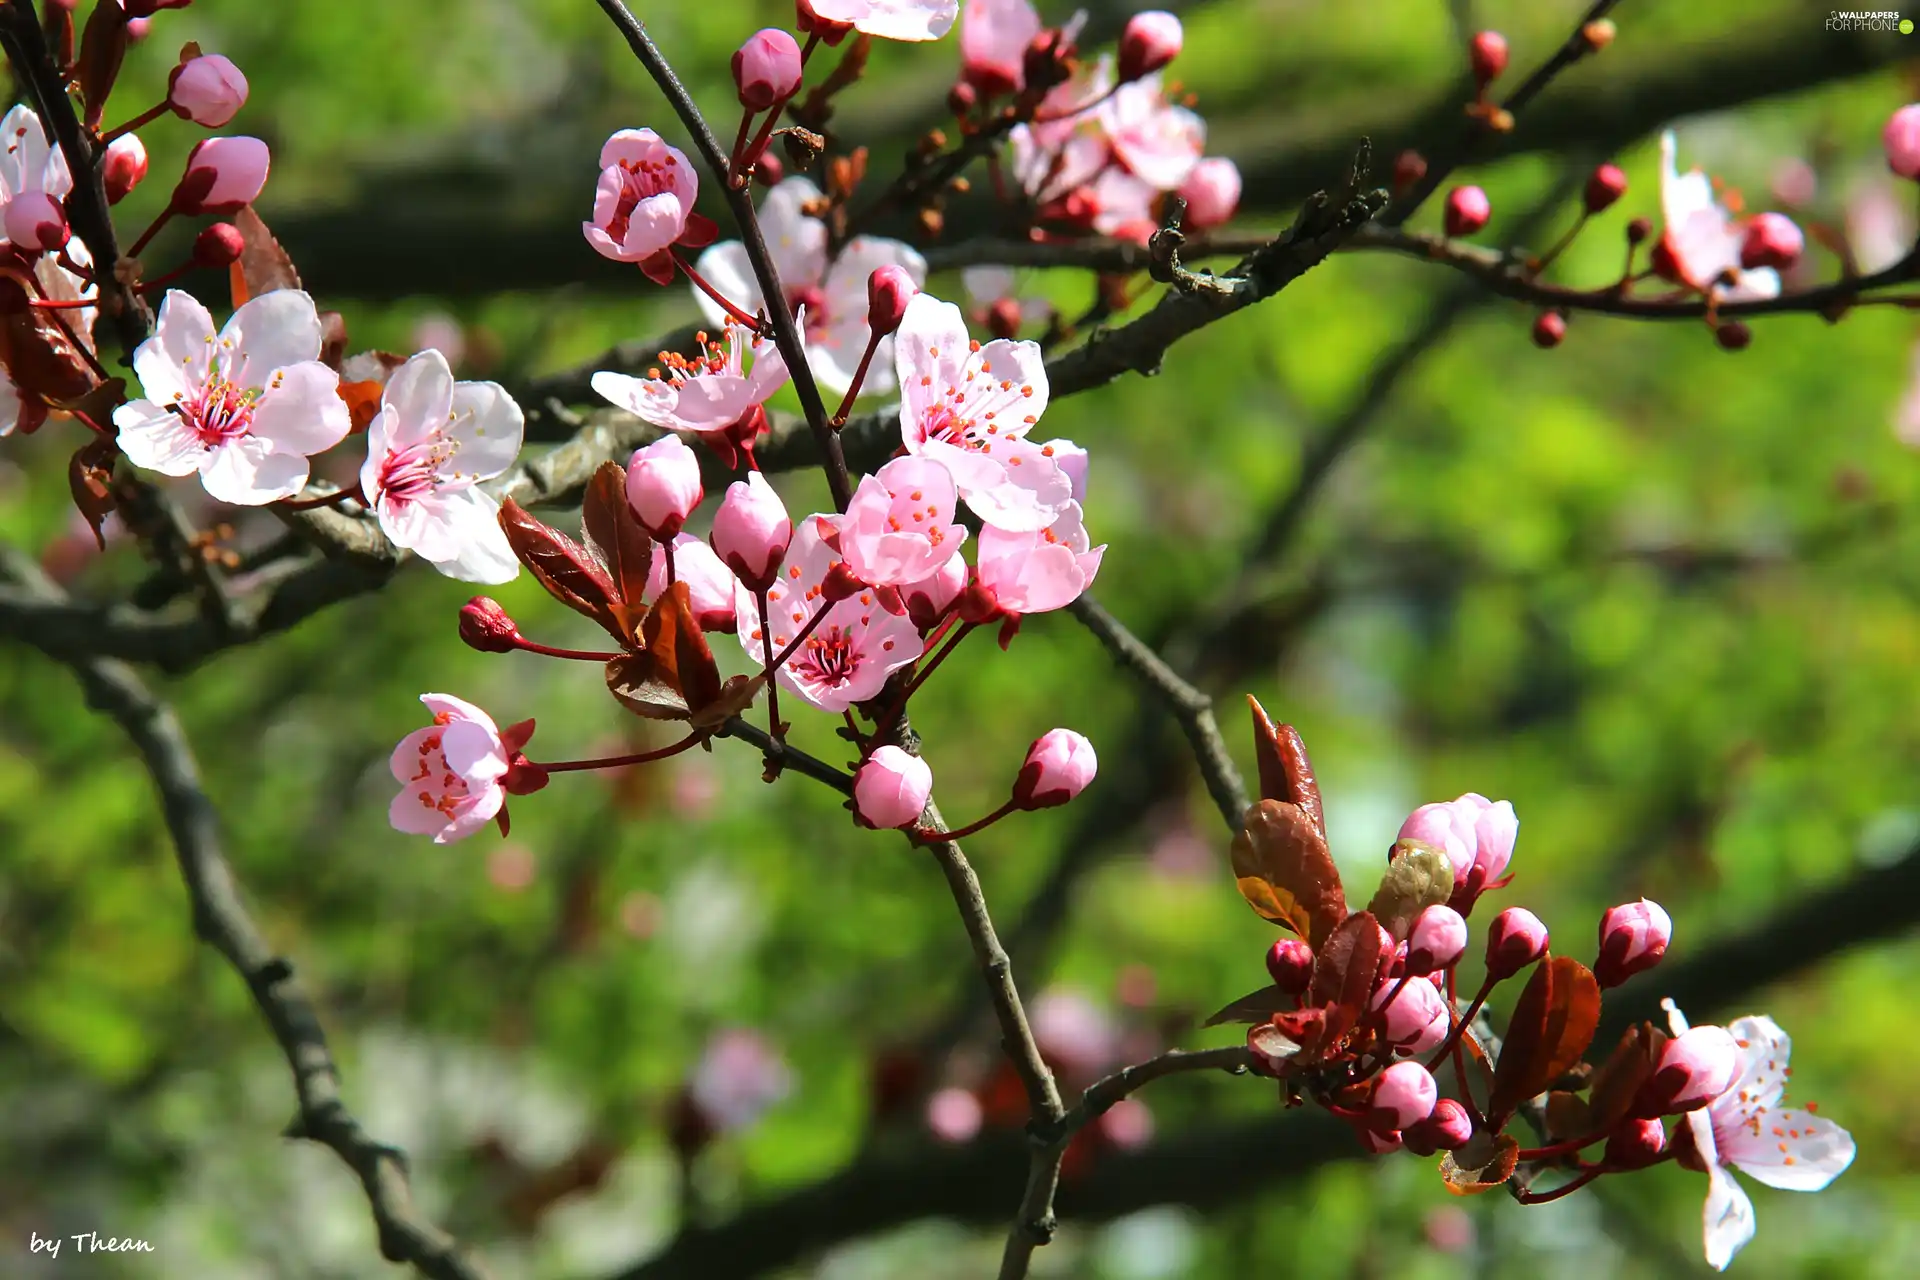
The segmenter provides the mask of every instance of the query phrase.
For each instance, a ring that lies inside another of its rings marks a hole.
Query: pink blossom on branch
[[[270,171],[270,151],[265,143],[251,136],[207,138],[196,145],[188,156],[185,172],[172,197],[173,211],[187,215],[232,213],[258,199]]]
[[[323,331],[311,297],[298,290],[279,290],[258,296],[239,308],[217,334],[208,310],[185,292],[170,290],[163,301],[154,336],[136,350],[133,363],[145,395],[113,411],[120,447],[135,466],[173,476],[198,475],[212,498],[236,505],[261,505],[293,496],[307,483],[310,457],[339,443],[351,426],[347,405],[337,395],[338,375],[319,361]]]
[[[501,812],[507,798],[503,782],[519,743],[509,743],[486,711],[451,695],[427,693],[420,698],[433,714],[434,724],[403,737],[392,754],[389,768],[403,788],[390,805],[389,819],[394,829],[411,834],[430,835],[441,845],[470,836]]]
[[[1636,902],[1612,907],[1603,913],[1599,926],[1599,952],[1593,967],[1594,975],[1602,987],[1616,986],[1637,974],[1653,967],[1663,958],[1671,941],[1672,925],[1668,913],[1657,903],[1643,898]]]
[[[28,193],[41,192],[58,202],[72,190],[72,180],[61,150],[50,145],[38,115],[25,105],[17,105],[0,120],[0,213],[4,212],[5,205]]]
[[[875,586],[904,587],[932,576],[960,549],[968,531],[955,523],[957,495],[952,476],[942,464],[927,458],[909,456],[895,459],[863,479],[840,525],[840,545],[848,569],[862,582]]]
[[[616,261],[638,263],[650,278],[665,285],[675,274],[670,250],[680,242],[696,247],[710,243],[715,229],[711,221],[693,212],[698,190],[698,172],[683,153],[663,141],[652,129],[619,130],[603,145],[592,219],[581,226],[586,239],[597,252]]]
[[[1517,836],[1518,822],[1510,801],[1493,802],[1478,793],[1467,793],[1450,802],[1426,804],[1415,810],[1402,825],[1398,838],[1419,840],[1445,853],[1454,869],[1454,890],[1449,904],[1465,916],[1482,892],[1498,883],[1508,867]]]
[[[414,551],[448,577],[493,585],[514,580],[520,567],[498,523],[499,501],[477,486],[508,468],[520,452],[525,422],[519,406],[498,383],[454,381],[444,354],[432,348],[410,358],[385,384],[380,412],[368,427],[368,457],[360,476],[361,492],[372,506],[385,533],[396,545]]]
[[[1892,114],[1883,130],[1882,141],[1889,168],[1900,177],[1908,179],[1920,179],[1920,102],[1899,108]]]
[[[742,589],[736,576],[707,543],[691,534],[682,532],[672,538],[670,544],[676,580],[688,584],[689,601],[696,623],[703,632],[735,631],[737,593]],[[645,598],[648,603],[655,601],[667,588],[667,555],[662,547],[657,549],[650,563]]]
[[[1106,546],[1092,547],[1083,525],[1079,504],[1070,500],[1051,526],[1037,531],[1009,531],[990,524],[981,529],[974,586],[992,608],[988,615],[1018,617],[1066,607],[1091,585],[1100,565]]]
[[[918,288],[927,278],[926,260],[906,243],[879,237],[856,236],[828,263],[826,223],[805,211],[824,198],[816,185],[804,177],[794,177],[776,184],[761,204],[758,217],[789,308],[803,308],[802,325],[809,366],[820,385],[831,394],[845,395],[869,341],[870,281],[875,270],[898,266]],[[696,262],[696,269],[718,292],[751,314],[766,305],[742,242],[728,241],[711,246]],[[893,389],[894,339],[883,337],[861,388],[865,394],[885,394]],[[711,323],[723,323],[726,314],[705,293],[696,291],[695,300]]]
[[[745,481],[730,484],[714,519],[710,542],[722,562],[751,590],[765,590],[789,549],[794,527],[782,500],[760,472],[754,470]]]
[[[1185,227],[1190,230],[1204,230],[1228,223],[1236,212],[1242,189],[1242,178],[1233,160],[1223,157],[1208,157],[1198,161],[1177,193],[1188,203]]]
[[[1202,156],[1206,136],[1205,123],[1195,111],[1168,101],[1157,74],[1121,85],[1100,107],[1100,119],[1116,158],[1130,171],[1157,190],[1175,190],[1184,182]]]
[[[115,205],[132,191],[147,174],[149,167],[149,160],[145,147],[136,134],[129,133],[117,138],[106,147],[102,168],[103,183],[108,202]]]
[[[1735,1167],[1776,1190],[1820,1191],[1852,1163],[1856,1148],[1850,1133],[1821,1115],[1781,1106],[1789,1070],[1791,1043],[1786,1033],[1768,1016],[1738,1018],[1726,1028],[1738,1047],[1737,1066],[1725,1088],[1706,1107],[1689,1112],[1673,1138],[1679,1164],[1709,1176],[1709,1188],[1703,1214],[1705,1254],[1709,1264],[1722,1271],[1755,1234],[1755,1219],[1751,1202],[1730,1171]],[[1671,1000],[1664,1002],[1676,1037],[1689,1032],[1687,1021]]]
[[[1656,265],[1677,282],[1725,301],[1762,300],[1778,296],[1781,286],[1778,272],[1770,266],[1747,269],[1741,264],[1747,230],[1716,200],[1710,178],[1697,167],[1682,175],[1677,169],[1677,140],[1670,129],[1662,135],[1661,205],[1664,225],[1655,255]]]
[[[776,656],[794,639],[822,607],[830,610],[776,674],[779,683],[816,708],[834,715],[878,695],[890,674],[916,660],[925,649],[918,630],[908,618],[890,612],[872,591],[861,591],[828,604],[824,584],[842,558],[834,546],[839,540],[839,517],[810,516],[800,521],[776,578],[767,591],[768,633]],[[765,662],[757,602],[743,586],[737,598],[738,633],[744,653],[757,665]]]
[[[801,52],[792,35],[778,28],[766,28],[750,37],[733,55],[732,72],[742,105],[753,111],[765,110],[793,95],[804,77]]]
[[[1182,47],[1183,31],[1180,20],[1174,14],[1161,10],[1151,10],[1135,14],[1126,24],[1119,40],[1117,61],[1118,75],[1122,82],[1132,82],[1162,69],[1178,55]]]
[[[728,465],[734,465],[736,450],[750,454],[754,437],[765,428],[764,402],[786,383],[789,373],[771,338],[749,339],[744,327],[725,320],[720,342],[708,341],[701,354],[690,359],[671,352],[660,353],[666,376],[640,377],[604,371],[593,374],[590,385],[597,394],[655,426],[701,437]]]
[[[1045,447],[1025,439],[1046,407],[1048,392],[1043,356],[1037,342],[998,340],[982,345],[970,338],[960,308],[923,293],[912,299],[897,337],[896,364],[901,390],[902,437],[907,452],[937,461],[950,471],[960,495],[983,521],[1004,530],[1039,531],[1054,523],[1071,502],[1072,482]]]
[[[1013,800],[1018,808],[1031,810],[1057,806],[1071,801],[1093,781],[1097,771],[1097,755],[1089,740],[1074,730],[1057,727],[1032,743],[1014,787]]]
[[[844,22],[866,35],[898,41],[921,42],[938,39],[951,29],[959,12],[959,0],[808,0],[814,16],[833,22]]]
[[[1042,21],[1029,0],[967,0],[960,18],[960,45],[963,81],[987,98],[1016,92],[1024,87],[1024,61],[1027,50],[1043,29]]]
[[[930,767],[924,760],[892,745],[878,747],[855,772],[853,780],[853,801],[855,813],[864,824],[877,829],[892,829],[908,826],[918,821],[930,795],[932,779]]]
[[[698,458],[678,434],[670,434],[632,453],[627,469],[626,492],[628,504],[643,527],[658,538],[671,538],[680,531],[689,515],[702,503],[704,492]]]
[[[209,128],[226,126],[246,103],[249,91],[246,77],[232,61],[220,55],[203,55],[188,59],[175,67],[169,78],[168,105],[177,116]]]

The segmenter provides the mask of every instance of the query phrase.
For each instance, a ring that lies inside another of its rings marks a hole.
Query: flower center
[[[642,200],[674,189],[674,172],[678,163],[671,155],[662,160],[621,160],[618,165],[622,179],[622,190],[613,216],[605,230],[615,241],[624,241],[632,214]]]
[[[218,378],[207,382],[194,394],[176,404],[176,410],[204,445],[211,447],[227,444],[247,434],[250,428],[259,394]]]
[[[797,679],[835,686],[848,681],[858,672],[862,657],[849,630],[838,624],[823,627],[803,644],[800,651],[789,660],[789,667]]]
[[[454,818],[457,803],[468,798],[468,788],[465,782],[448,767],[442,748],[441,734],[434,734],[422,739],[418,748],[418,765],[408,784],[414,791],[415,798],[423,807],[439,813],[450,820]],[[440,716],[436,716],[436,723],[445,723]]]
[[[443,439],[437,438],[390,452],[382,464],[378,484],[382,495],[391,502],[405,503],[419,500],[429,495],[442,483],[441,468],[455,450]]]

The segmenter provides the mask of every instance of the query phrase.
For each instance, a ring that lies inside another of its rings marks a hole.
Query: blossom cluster
[[[1703,1231],[1708,1262],[1722,1269],[1754,1233],[1752,1205],[1727,1170],[1735,1166],[1771,1187],[1818,1191],[1852,1163],[1854,1144],[1847,1132],[1808,1108],[1782,1107],[1790,1043],[1770,1018],[1747,1016],[1724,1027],[1691,1025],[1668,1000],[1669,1032],[1645,1023],[1632,1027],[1597,1068],[1581,1062],[1599,1027],[1602,993],[1658,966],[1669,948],[1673,926],[1666,910],[1644,898],[1603,912],[1592,966],[1552,953],[1546,924],[1525,907],[1507,907],[1486,925],[1482,980],[1469,1001],[1460,980],[1470,941],[1468,919],[1483,894],[1507,886],[1520,823],[1511,804],[1474,793],[1417,808],[1402,825],[1378,889],[1364,910],[1351,911],[1328,849],[1321,801],[1303,745],[1291,725],[1274,725],[1256,703],[1253,710],[1263,792],[1232,848],[1238,888],[1256,912],[1288,931],[1265,955],[1271,985],[1228,1005],[1212,1021],[1250,1023],[1246,1044],[1258,1070],[1278,1079],[1290,1106],[1310,1100],[1348,1122],[1369,1151],[1443,1152],[1441,1176],[1460,1195],[1515,1183],[1525,1204],[1555,1200],[1607,1175],[1640,1170],[1671,1159],[1710,1176]],[[1499,1044],[1476,1020],[1499,985],[1531,969]],[[1507,1129],[1530,1110],[1542,1144],[1524,1147]],[[1541,1176],[1566,1175],[1555,1187],[1534,1190]]]

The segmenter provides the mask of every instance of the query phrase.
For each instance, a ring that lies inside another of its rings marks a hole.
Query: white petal
[[[449,769],[471,785],[503,776],[508,767],[508,762],[500,739],[485,727],[474,721],[456,720],[447,726],[443,735],[441,748]]]
[[[351,428],[351,414],[338,392],[339,374],[315,360],[283,367],[273,374],[255,409],[250,433],[274,443],[281,451],[309,456],[325,451],[345,438]]]
[[[187,396],[207,380],[210,361],[215,348],[216,332],[210,312],[195,299],[180,290],[169,290],[162,302],[154,337],[135,350],[134,367],[148,399],[164,406]]]
[[[491,479],[511,465],[521,450],[524,434],[524,417],[520,407],[501,385],[493,382],[462,382],[454,384],[451,421],[444,430],[459,448],[450,465],[460,476],[477,480]]]
[[[443,550],[423,554],[442,574],[459,580],[495,584],[511,581],[518,575],[519,563],[498,524],[499,502],[475,487],[444,494],[439,515],[447,535]]]
[[[825,275],[827,231],[824,221],[803,213],[804,206],[819,199],[821,194],[817,186],[807,178],[796,176],[782,180],[769,191],[759,210],[762,231],[782,285],[789,293],[818,285]]]
[[[249,435],[210,450],[201,467],[201,480],[208,494],[217,500],[238,506],[259,506],[293,496],[303,488],[309,476],[309,465],[305,456],[276,451],[270,441]]]
[[[396,420],[392,428],[390,446],[397,449],[421,442],[445,426],[452,412],[455,382],[445,356],[436,349],[430,349],[411,357],[394,373],[385,386],[381,403],[395,410]]]
[[[420,694],[420,700],[435,717],[445,714],[453,720],[467,720],[484,725],[491,734],[498,735],[497,725],[490,715],[477,706],[452,695],[437,693]]]
[[[200,469],[209,450],[180,417],[147,400],[137,400],[114,409],[113,420],[118,431],[118,444],[133,466],[171,476],[195,475]]]
[[[21,407],[21,403],[18,392],[10,379],[0,375],[0,439],[11,434],[16,428]]]
[[[233,314],[219,336],[223,347],[230,344],[228,378],[240,386],[262,388],[274,370],[320,358],[323,344],[323,331],[312,298],[303,291],[281,289],[251,299]]]
[[[712,245],[696,260],[695,269],[715,290],[750,314],[760,310],[764,303],[744,245],[738,241],[726,241]],[[710,324],[723,326],[728,318],[727,313],[702,290],[694,288],[695,301]],[[793,284],[783,278],[783,288]]]
[[[1819,1191],[1852,1164],[1857,1149],[1850,1133],[1827,1119],[1791,1109],[1777,1109],[1763,1116],[1757,1133],[1745,1125],[1732,1133],[1719,1135],[1721,1157],[1765,1185],[1786,1190]]]
[[[1753,1207],[1745,1192],[1724,1166],[1713,1164],[1708,1169],[1710,1184],[1703,1212],[1705,1258],[1717,1270],[1724,1271],[1734,1256],[1752,1239],[1755,1229]]]
[[[418,785],[406,785],[390,804],[389,815],[390,824],[397,830],[407,834],[440,836],[450,825],[450,819],[432,804],[438,797],[438,789],[426,792],[427,799],[422,799],[423,788]]]

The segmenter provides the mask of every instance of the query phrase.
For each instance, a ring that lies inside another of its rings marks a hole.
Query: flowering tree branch
[[[93,708],[117,722],[140,754],[157,790],[189,898],[195,935],[222,955],[243,980],[291,1068],[299,1109],[286,1135],[318,1142],[333,1151],[360,1179],[374,1217],[382,1256],[436,1280],[487,1280],[492,1273],[461,1244],[424,1218],[413,1202],[404,1153],[377,1141],[363,1129],[341,1098],[340,1077],[315,1008],[296,979],[290,962],[275,953],[249,914],[222,849],[217,813],[202,784],[191,745],[170,706],[157,700],[133,668],[118,660],[78,656],[56,647],[42,647],[45,655],[72,668]],[[14,588],[57,601],[63,593],[29,561],[10,550],[0,557],[0,575]]]

